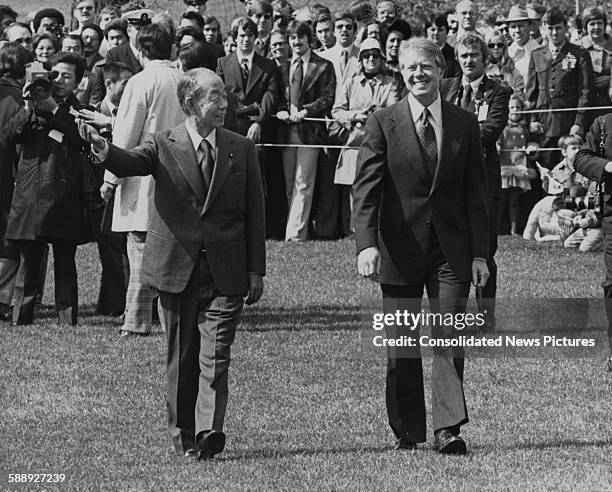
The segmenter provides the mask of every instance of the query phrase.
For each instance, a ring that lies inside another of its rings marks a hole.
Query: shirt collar
[[[311,52],[309,49],[306,54],[302,55],[301,58],[303,62],[304,65],[307,65],[309,62],[311,54]],[[292,66],[293,64],[299,57],[294,55],[292,58],[291,63]]]
[[[477,79],[471,82],[468,82],[463,76],[462,80],[462,86],[464,87],[469,84],[472,88],[474,95],[477,92],[484,77],[484,72],[483,75]]]
[[[441,99],[439,93],[437,97],[428,107],[433,123],[440,127],[442,126],[442,116]],[[420,119],[424,109],[424,107],[410,92],[408,96],[408,101],[412,115],[413,121],[414,123]]]
[[[239,50],[235,50],[238,58],[239,64],[242,64],[242,60],[246,58],[248,61],[249,68],[250,67],[252,66],[255,50],[253,50],[247,55],[242,54]]]
[[[107,95],[104,99],[104,103],[106,104],[108,108],[111,112],[112,115],[113,111],[114,110],[118,107],[117,106],[113,104],[108,96]]]
[[[556,50],[558,55],[563,50],[567,42],[566,40],[561,46],[557,47],[555,47],[550,41],[548,44],[549,51],[550,51],[552,55],[554,49],[555,50]]]
[[[200,135],[197,131],[192,125],[188,119],[185,123],[186,129],[187,131],[195,151],[198,152],[200,147],[201,142],[205,139],[209,142],[214,156],[214,154],[216,147],[216,129],[214,128],[205,138]]]

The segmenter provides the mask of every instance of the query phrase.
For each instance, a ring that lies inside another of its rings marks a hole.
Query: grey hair
[[[205,68],[195,68],[183,74],[178,84],[177,93],[180,107],[187,116],[191,116],[192,114],[186,103],[187,99],[191,98],[193,100],[199,99],[201,93],[208,89],[208,82],[218,79],[221,80],[213,71]]]
[[[398,59],[400,63],[400,66],[404,66],[403,60],[409,51],[415,51],[424,53],[426,55],[434,58],[439,68],[444,72],[446,67],[446,61],[440,48],[434,42],[422,37],[417,37],[401,42]]]

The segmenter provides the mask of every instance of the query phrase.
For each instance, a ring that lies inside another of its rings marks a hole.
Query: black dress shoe
[[[445,429],[435,432],[434,449],[442,454],[448,454],[465,455],[467,452],[467,447],[465,442],[461,436],[456,435]]]
[[[607,371],[611,373],[612,373],[612,357],[609,357],[607,361]]]
[[[196,439],[196,455],[198,460],[208,460],[214,458],[215,455],[223,451],[225,444],[226,438],[224,433],[220,431],[216,431],[205,431],[199,433]]]
[[[2,303],[0,303],[0,320],[3,321],[11,321],[12,317],[13,309],[12,307],[6,304]]]
[[[415,451],[417,448],[417,444],[413,441],[406,435],[401,435],[397,440],[394,447],[394,450],[404,450]]]

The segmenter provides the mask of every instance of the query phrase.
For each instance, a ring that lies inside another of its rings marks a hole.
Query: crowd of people
[[[586,111],[587,106],[609,107],[612,44],[605,11],[591,6],[576,18],[533,4],[512,6],[508,12],[480,11],[472,0],[461,0],[452,11],[409,13],[394,1],[354,1],[347,11],[333,12],[320,2],[294,10],[287,0],[249,0],[243,13],[226,26],[207,11],[205,1],[187,2],[179,16],[146,8],[142,3],[100,7],[95,0],[81,0],[74,6],[72,26],[56,9],[44,8],[21,20],[10,6],[0,6],[0,23],[3,38],[0,53],[1,183],[0,316],[17,324],[31,324],[44,281],[49,244],[54,252],[55,302],[60,322],[76,324],[78,311],[76,247],[96,240],[103,270],[97,312],[117,318],[123,336],[150,334],[157,296],[141,278],[152,212],[154,184],[152,177],[119,178],[92,162],[89,147],[77,134],[74,113],[110,137],[117,146],[129,149],[143,143],[147,135],[176,127],[185,117],[175,98],[181,74],[199,66],[216,71],[226,86],[228,105],[224,126],[257,143],[265,193],[266,237],[294,242],[345,237],[354,234],[352,185],[369,115],[402,99],[408,93],[398,60],[401,42],[419,36],[433,41],[444,53],[445,65],[441,96],[477,115],[487,168],[490,232],[488,261],[491,277],[481,302],[495,297],[495,253],[498,233],[523,234],[525,238],[564,240],[567,247],[595,250],[602,247],[600,228],[588,207],[592,186],[576,177],[572,157],[594,118],[609,110]],[[52,97],[36,96],[42,79],[48,81]]]

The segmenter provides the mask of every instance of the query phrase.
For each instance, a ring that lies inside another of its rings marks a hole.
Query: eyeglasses
[[[500,49],[505,47],[504,43],[489,43],[488,46],[490,49],[494,49],[498,48]]]
[[[24,38],[17,38],[12,41],[19,44],[31,44],[33,40],[33,38],[31,37],[26,37]]]
[[[381,58],[381,54],[378,52],[362,52],[359,56],[363,59],[367,59],[372,58],[376,60]]]
[[[344,29],[351,31],[353,30],[353,25],[351,24],[336,24],[335,28],[340,31]]]
[[[265,20],[269,20],[272,18],[272,14],[258,13],[254,16],[258,19],[264,18]]]
[[[272,48],[285,46],[288,44],[284,41],[278,41],[280,42],[271,43],[271,46]]]
[[[86,5],[88,6],[78,6],[77,5],[76,10],[83,11],[87,11],[92,10],[95,8],[92,6]]]

